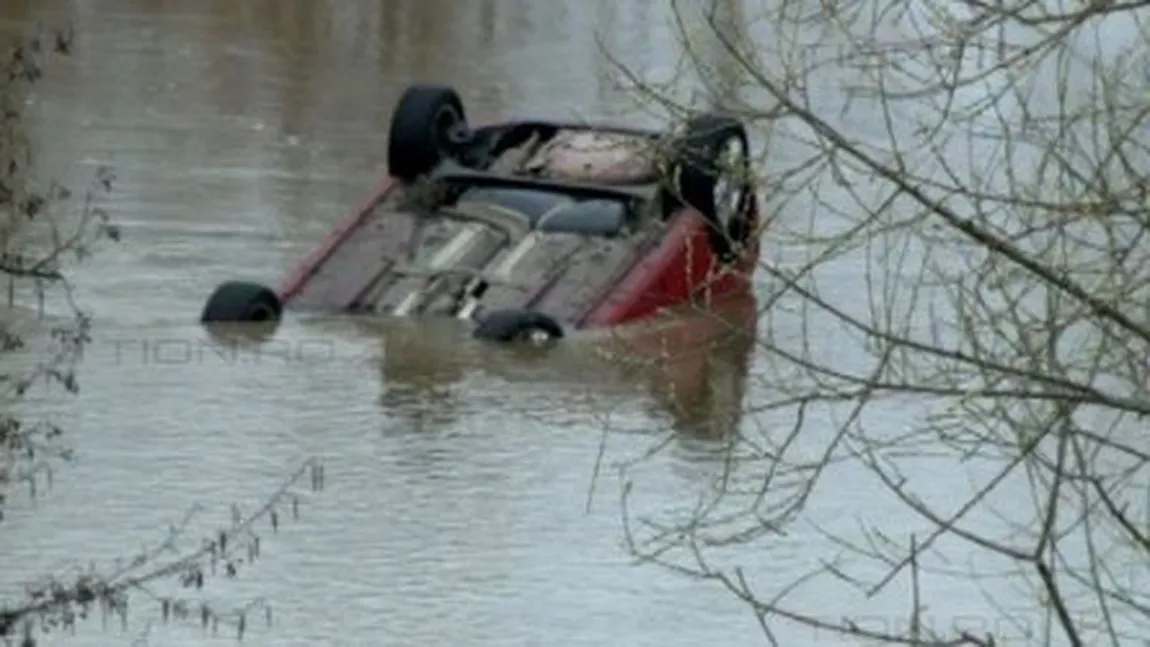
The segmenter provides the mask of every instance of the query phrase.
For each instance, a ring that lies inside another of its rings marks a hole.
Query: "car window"
[[[544,214],[560,205],[574,202],[570,197],[552,192],[531,189],[511,188],[476,187],[469,189],[460,196],[459,201],[474,202],[497,205],[523,214],[534,222]]]

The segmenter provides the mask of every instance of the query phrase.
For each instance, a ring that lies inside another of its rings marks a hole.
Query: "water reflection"
[[[660,346],[662,379],[652,379],[651,388],[663,410],[670,415],[675,431],[685,437],[722,445],[736,434],[742,422],[750,368],[757,345],[755,335],[759,321],[758,303],[752,296],[729,304],[712,312],[687,315],[683,320],[648,344]]]
[[[454,83],[476,121],[522,113],[561,118],[631,117],[634,104],[613,86],[594,42],[597,32],[629,66],[654,69],[677,57],[664,8],[656,3],[406,0],[366,3],[295,0],[5,0],[0,17],[29,34],[33,24],[75,24],[78,56],[53,67],[37,89],[29,136],[44,153],[45,177],[71,182],[75,165],[110,162],[120,178],[110,209],[125,233],[125,245],[97,256],[76,275],[78,295],[95,315],[98,339],[84,361],[82,396],[60,408],[81,463],[62,472],[49,499],[22,523],[4,526],[0,594],[16,589],[24,575],[67,560],[112,557],[151,537],[185,506],[198,503],[225,516],[232,501],[256,501],[278,482],[281,470],[312,454],[329,460],[330,486],[298,527],[269,539],[268,557],[235,584],[243,590],[213,589],[225,606],[263,595],[277,604],[277,625],[245,639],[271,645],[371,644],[396,634],[414,644],[697,644],[701,640],[729,645],[757,642],[752,620],[727,596],[657,572],[628,570],[619,551],[617,498],[605,482],[593,514],[584,509],[604,411],[637,435],[611,438],[612,450],[630,455],[663,435],[717,443],[728,430],[703,424],[709,410],[736,419],[747,359],[730,347],[690,353],[704,333],[676,341],[667,329],[627,340],[580,340],[544,357],[477,345],[460,328],[412,328],[409,322],[290,321],[269,339],[248,330],[211,330],[217,349],[208,347],[195,320],[205,295],[222,280],[245,277],[275,283],[369,192],[383,170],[387,118],[402,86],[415,80]],[[654,464],[643,485],[668,504],[691,498],[697,484]],[[97,626],[67,644],[103,647],[130,639]],[[202,644],[202,638],[165,627],[153,632],[155,644]],[[153,618],[142,607],[130,622],[133,632]]]
[[[685,314],[669,322],[574,338],[547,350],[483,345],[466,338],[466,328],[453,321],[433,325],[392,323],[382,335],[381,404],[391,412],[408,412],[414,426],[455,422],[460,409],[473,409],[486,392],[506,400],[509,390],[520,413],[605,412],[628,402],[650,401],[655,420],[668,420],[674,434],[714,444],[727,440],[740,424],[758,317],[757,302],[750,295],[711,311]],[[647,430],[660,433],[657,424]]]
[[[390,321],[381,332],[382,357],[380,362],[381,386],[380,405],[394,417],[404,421],[410,429],[422,431],[456,422],[462,409],[467,409],[462,390],[475,358],[468,345],[464,329],[451,320],[427,322]]]
[[[215,345],[224,349],[245,349],[257,347],[273,338],[279,327],[279,321],[264,321],[262,322],[236,322],[214,323],[205,325],[205,330],[210,341]]]

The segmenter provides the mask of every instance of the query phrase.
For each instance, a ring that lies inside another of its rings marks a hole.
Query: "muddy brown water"
[[[596,36],[631,65],[663,74],[676,48],[659,3],[409,0],[368,3],[279,0],[4,0],[0,14],[8,31],[70,19],[78,37],[75,60],[55,66],[29,105],[45,174],[80,187],[99,163],[113,165],[119,178],[110,206],[125,242],[105,249],[77,271],[78,296],[96,315],[95,339],[84,360],[79,400],[36,404],[68,427],[80,459],[57,472],[51,492],[13,511],[0,534],[0,587],[12,592],[23,577],[76,562],[107,561],[157,539],[193,505],[202,506],[200,532],[229,517],[233,502],[248,511],[303,460],[316,455],[325,461],[326,490],[302,504],[301,520],[263,538],[260,560],[237,581],[216,580],[208,598],[220,608],[264,598],[275,608],[272,628],[253,621],[246,640],[259,645],[577,645],[676,646],[765,644],[757,624],[744,606],[717,586],[628,560],[620,520],[620,464],[638,461],[627,473],[645,510],[688,508],[722,471],[721,441],[733,428],[761,424],[738,413],[753,398],[764,359],[744,343],[706,352],[702,323],[670,337],[681,360],[661,372],[604,360],[578,344],[543,360],[477,349],[455,330],[326,320],[290,321],[268,346],[220,351],[194,321],[203,298],[218,281],[240,276],[276,281],[373,187],[383,169],[386,124],[391,106],[406,82],[426,80],[456,84],[474,118],[521,114],[646,118],[611,77],[599,54]],[[89,622],[68,645],[209,645],[196,622],[153,626],[157,610],[140,603],[126,631]],[[824,557],[802,530],[731,558],[772,582],[792,578]],[[869,498],[847,474],[845,491],[818,505],[826,517],[848,520]],[[779,636],[785,645],[836,644],[836,639],[799,629]],[[835,610],[837,590],[826,586],[806,598]]]

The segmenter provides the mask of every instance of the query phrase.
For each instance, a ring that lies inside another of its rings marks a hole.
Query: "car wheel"
[[[259,284],[237,281],[231,281],[219,285],[208,298],[201,315],[201,323],[234,322],[265,322],[278,321],[282,316],[283,308],[279,297],[270,289]]]
[[[690,206],[700,212],[711,226],[711,244],[721,262],[728,263],[737,259],[739,250],[752,234],[751,211],[753,193],[748,139],[743,125],[735,119],[721,115],[706,114],[689,120],[676,145],[670,166],[671,174],[662,198],[673,206]]]
[[[495,311],[485,314],[479,321],[473,332],[474,337],[481,340],[505,343],[512,342],[525,342],[539,344],[545,344],[563,338],[564,332],[561,326],[552,318],[539,312],[528,310],[507,309]]]
[[[449,87],[432,85],[412,85],[403,93],[393,113],[389,134],[388,153],[388,167],[391,175],[404,181],[411,181],[429,172],[446,157],[451,156],[472,138],[461,99],[455,90]]]

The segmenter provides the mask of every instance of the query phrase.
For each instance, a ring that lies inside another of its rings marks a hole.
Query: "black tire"
[[[554,341],[564,337],[564,330],[553,318],[541,313],[529,310],[505,309],[486,313],[479,321],[473,332],[474,337],[481,340],[505,343],[509,342],[538,340],[541,336],[543,341]]]
[[[408,182],[428,173],[446,157],[456,157],[461,149],[471,138],[462,101],[455,90],[447,86],[431,85],[414,85],[407,88],[394,109],[390,126],[388,148],[388,167],[390,175]]]
[[[669,169],[670,173],[663,198],[668,207],[690,206],[700,212],[711,226],[711,246],[722,263],[734,262],[753,233],[752,212],[753,189],[750,174],[749,143],[745,128],[737,119],[715,114],[705,114],[689,120],[679,141],[675,144]],[[720,179],[727,181],[735,194],[722,201],[717,200],[717,190],[721,185]],[[724,151],[733,144],[738,146],[738,158],[733,163],[723,159]]]
[[[220,284],[208,298],[201,315],[201,323],[242,322],[262,322],[277,321],[282,317],[283,309],[282,304],[277,294],[267,287],[257,284],[239,281],[231,281]]]

